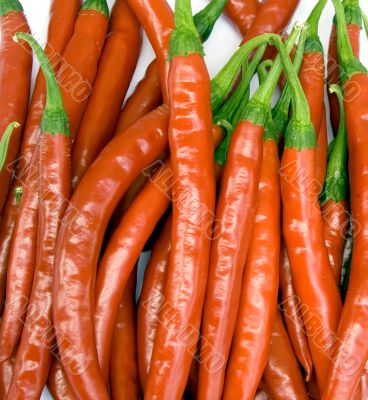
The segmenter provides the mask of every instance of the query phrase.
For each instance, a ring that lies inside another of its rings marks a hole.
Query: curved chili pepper
[[[280,249],[280,186],[278,172],[280,165],[278,151],[278,137],[269,115],[264,131],[263,154],[259,181],[258,198],[255,216],[255,221],[241,286],[241,295],[234,336],[232,340],[231,353],[227,365],[224,389],[222,397],[224,400],[238,398],[253,398],[255,394],[267,360],[272,329],[277,303]]]
[[[94,306],[94,290],[95,272],[104,234],[109,220],[117,204],[134,179],[138,176],[141,170],[156,159],[165,150],[167,143],[168,108],[164,105],[136,123],[124,134],[112,140],[88,170],[72,197],[59,233],[55,264],[53,315],[59,351],[67,377],[76,395],[84,399],[94,399],[97,392],[101,399],[107,398],[107,393],[98,362],[94,336],[93,314]],[[71,365],[71,347],[79,356],[80,365]],[[85,365],[84,360],[88,360],[88,366]],[[65,301],[70,305],[65,308]]]
[[[121,113],[115,132],[117,134],[124,132],[130,125],[162,103],[162,94],[160,80],[160,75],[159,66],[156,59],[148,65],[145,76],[136,87],[135,90],[126,103]],[[199,33],[203,41],[207,40],[211,32],[225,5],[227,0],[212,0],[207,6],[194,16],[194,22]]]
[[[80,125],[72,153],[72,182],[74,189],[86,170],[110,139],[113,133],[125,95],[127,91],[137,63],[140,52],[142,40],[140,25],[134,14],[125,0],[119,0],[114,4],[110,21],[110,29],[102,53],[98,68],[97,76],[93,86],[93,92],[89,100]]]
[[[343,252],[344,246],[349,220],[347,205],[348,190],[347,157],[348,153],[346,131],[346,124],[342,93],[337,85],[333,85],[330,89],[337,93],[338,99],[340,103],[340,124],[339,129],[328,163],[326,179],[322,196],[322,208],[324,235],[331,267],[333,271],[337,285],[339,286],[341,281],[341,276]]]
[[[242,44],[261,34],[268,33],[276,33],[281,34],[291,19],[300,1],[301,0],[286,0],[282,1],[278,0],[268,0],[262,2],[259,7],[255,18],[253,24],[241,43]],[[273,52],[271,49],[266,53],[265,58],[271,58]]]
[[[48,388],[54,400],[77,400],[66,378],[66,376],[61,363],[56,357],[52,361],[49,372],[48,381]]]
[[[325,71],[323,47],[318,35],[318,26],[321,15],[328,0],[319,0],[307,21],[309,25],[309,36],[306,43],[302,66],[299,74],[299,78],[309,106],[310,116],[316,135],[320,132],[322,119],[324,95],[324,77]],[[323,180],[321,183],[320,189],[322,188]]]
[[[252,26],[256,17],[260,4],[259,0],[229,0],[225,8],[226,12],[234,23],[236,24],[242,36],[245,36]]]
[[[2,309],[5,292],[6,280],[6,272],[9,256],[11,240],[13,234],[18,207],[15,193],[20,191],[26,177],[27,169],[29,164],[40,133],[40,128],[41,118],[45,102],[45,81],[41,69],[37,76],[28,112],[27,120],[25,126],[14,180],[8,195],[4,210],[3,211],[0,227],[0,306]],[[66,2],[63,0],[54,0],[51,5],[47,44],[45,48],[45,53],[51,61],[55,72],[59,69],[61,55],[73,32],[76,17],[80,7],[80,0],[70,0]]]
[[[140,380],[144,393],[147,382],[151,361],[154,343],[159,322],[159,314],[164,297],[171,245],[172,220],[171,215],[166,221],[158,240],[153,248],[150,259],[145,271],[142,290],[138,305],[137,325],[138,333],[138,360]]]
[[[135,269],[130,277],[122,298],[117,316],[115,331],[113,336],[112,345],[112,353],[110,359],[110,371],[109,378],[111,398],[116,400],[123,399],[139,400],[140,396],[140,389],[137,354],[137,338],[135,292],[136,288],[136,272]]]
[[[14,362],[14,358],[11,358],[0,364],[0,397],[1,399],[5,399],[7,398],[7,394],[10,386],[13,374]]]
[[[0,9],[0,34],[1,38],[0,61],[0,86],[1,90],[0,97],[0,139],[7,127],[12,121],[17,121],[22,127],[18,126],[14,131],[9,141],[8,149],[5,155],[4,163],[6,167],[0,169],[0,214],[3,209],[11,182],[12,173],[14,168],[14,162],[17,155],[24,123],[27,113],[31,79],[32,59],[28,46],[23,47],[12,40],[14,34],[18,31],[30,32],[29,27],[26,19],[23,13],[23,8],[18,0],[7,0],[2,2]]]
[[[124,132],[134,123],[157,107],[162,103],[162,95],[159,71],[159,67],[157,61],[153,60],[147,68],[145,76],[137,85],[133,93],[128,99],[121,112],[119,118],[117,125],[115,129],[114,136]]]
[[[360,48],[360,32],[362,24],[362,20],[361,11],[359,5],[359,0],[344,0],[345,11],[347,27],[349,38],[353,51],[355,57],[359,58]],[[336,24],[336,19],[334,19],[330,36],[328,57],[327,76],[328,85],[339,84],[340,82],[340,70],[337,45]],[[330,107],[330,117],[334,135],[336,136],[338,129],[340,120],[339,109],[339,103],[335,93],[328,92],[329,103]]]
[[[366,117],[368,112],[368,71],[354,56],[347,31],[343,7],[340,1],[333,0],[337,18],[337,37],[340,65],[343,72],[342,77],[344,84],[344,105],[346,116],[349,158],[350,194],[353,223],[354,243],[349,285],[338,330],[330,365],[321,399],[343,399],[352,398],[358,385],[368,358],[368,344],[366,340],[366,334],[368,326],[366,303],[368,296],[366,282],[368,260],[366,251],[368,214],[366,196],[366,191],[368,186],[365,172],[367,168],[367,159],[365,149],[367,145],[366,133],[368,128],[368,121]],[[352,92],[352,88],[359,88],[358,95]]]
[[[323,103],[322,111],[321,118],[322,116],[321,122],[320,129],[317,136],[316,162],[316,183],[318,186],[320,191],[322,191],[323,185],[325,181],[326,175],[327,162],[328,152],[328,138],[326,114],[326,110],[324,102]]]
[[[271,98],[282,70],[280,57],[275,62],[268,80],[262,84],[247,105],[231,138],[217,203],[215,231],[219,229],[219,234],[214,237],[212,245],[209,274],[203,314],[199,377],[198,399],[220,399],[224,384],[225,369],[236,324],[236,315],[239,305],[241,290],[241,281],[252,234],[258,194],[258,187],[262,161],[262,151],[264,127],[270,106]],[[295,28],[288,40],[288,50],[290,51],[299,32]]]
[[[22,318],[26,309],[32,285],[35,264],[38,218],[38,196],[37,192],[39,181],[38,164],[39,150],[36,146],[31,163],[32,167],[28,171],[24,183],[24,187],[12,241],[8,265],[7,289],[6,294],[7,299],[0,334],[0,361],[10,357],[20,337],[22,326]],[[69,86],[64,86],[74,80],[73,75],[70,75],[70,67],[76,68],[73,73],[80,72],[79,77],[83,76],[83,72],[86,67],[90,69],[86,76],[91,76],[93,70],[92,65],[98,61],[92,57],[91,63],[86,63],[82,57],[92,54],[87,43],[91,43],[92,39],[86,40],[91,30],[91,23],[96,22],[92,26],[96,28],[101,24],[101,17],[107,27],[107,19],[105,15],[107,5],[105,0],[86,0],[77,19],[75,31],[65,50],[58,74],[65,109],[72,124],[81,109],[81,101],[75,97],[75,90],[71,91]],[[98,48],[97,36],[102,36],[102,28],[93,34],[92,50]],[[79,42],[80,48],[88,49],[84,52],[76,49]],[[71,133],[73,138],[73,125],[70,125]],[[82,82],[78,81],[78,86]]]
[[[313,364],[309,348],[308,341],[306,334],[299,301],[299,297],[297,296],[293,282],[288,255],[284,243],[281,245],[280,262],[280,288],[281,302],[279,306],[283,312],[286,327],[295,355],[305,371],[306,375],[306,381],[308,382],[312,379]]]
[[[179,200],[173,202],[172,247],[165,293],[165,300],[176,316],[174,320],[161,311],[160,315],[161,323],[158,327],[145,394],[145,399],[180,399],[184,391],[199,336],[202,309],[205,293],[210,252],[212,226],[215,204],[215,183],[213,153],[213,142],[210,135],[212,124],[210,81],[203,57],[203,48],[192,18],[190,0],[177,0],[175,6],[175,26],[170,43],[171,68],[168,82],[171,106],[171,113],[169,131],[170,154],[173,167],[173,197]],[[189,326],[192,330],[188,341],[181,341],[180,337]]]
[[[295,287],[301,302],[302,314],[305,325],[314,366],[317,374],[318,384],[322,388],[329,360],[328,353],[333,345],[333,333],[336,332],[341,310],[341,301],[329,263],[327,251],[323,237],[323,231],[322,218],[318,202],[318,194],[314,179],[315,175],[315,158],[316,136],[310,117],[308,104],[300,83],[288,57],[281,52],[292,95],[292,105],[293,113],[285,134],[285,146],[280,170],[281,178],[281,190],[283,206],[283,223],[286,247],[290,262]]]
[[[106,0],[85,0],[75,24],[74,32],[63,53],[60,66],[57,75],[58,82],[60,86],[63,98],[64,106],[69,119],[72,142],[73,142],[81,122],[82,115],[86,108],[88,99],[92,93],[92,86],[96,77],[98,65],[105,40],[108,24],[109,11]]]
[[[273,399],[278,400],[307,400],[308,396],[306,388],[304,384],[302,376],[289,339],[284,324],[280,311],[277,310],[274,321],[271,340],[269,356],[263,375],[265,381]]]
[[[109,355],[112,334],[120,300],[130,274],[145,244],[159,221],[164,214],[170,204],[173,181],[173,173],[170,158],[165,163],[159,162],[160,167],[140,193],[124,216],[120,224],[113,234],[105,251],[98,269],[96,285],[95,320],[95,331],[97,350],[103,375],[107,377]],[[222,139],[222,131],[218,126],[214,126],[213,133],[215,145]]]
[[[55,75],[47,58],[41,48],[31,35],[18,32],[14,38],[26,41],[35,52],[45,76],[47,91],[46,103],[42,121],[40,141],[39,167],[41,180],[39,186],[39,214],[40,222],[38,235],[39,245],[37,250],[36,267],[33,282],[32,291],[21,339],[16,355],[13,377],[8,395],[8,399],[19,398],[29,396],[36,398],[40,396],[47,379],[53,339],[51,312],[53,266],[56,240],[61,220],[71,191],[70,166],[70,134],[68,121],[63,105],[61,94],[57,84]]]

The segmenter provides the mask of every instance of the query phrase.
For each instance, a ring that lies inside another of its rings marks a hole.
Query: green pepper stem
[[[4,16],[9,13],[12,12],[23,12],[23,8],[21,4],[18,0],[1,0],[0,3],[0,16]]]
[[[23,192],[23,188],[20,186],[19,186],[14,189],[14,193],[16,202],[16,205],[19,206],[20,204],[21,197]]]
[[[344,0],[343,3],[346,20],[347,24],[350,25],[358,25],[361,29],[362,27],[362,12],[360,7],[359,0]]]
[[[257,69],[257,73],[260,85],[261,84],[263,84],[266,80],[268,76],[269,72],[269,70],[273,65],[273,61],[271,60],[266,60],[264,61],[258,65]]]
[[[318,27],[321,15],[327,3],[327,0],[319,0],[315,7],[313,9],[308,19],[307,18],[307,23],[309,26],[309,30],[310,36],[314,38],[318,38]]]
[[[212,109],[215,111],[222,105],[224,100],[230,91],[233,84],[236,78],[241,65],[246,57],[256,48],[268,43],[275,34],[264,34],[252,39],[241,46],[237,50],[217,75],[216,77],[211,80],[211,101]]]
[[[367,39],[368,37],[368,18],[366,14],[364,13],[362,13],[362,15],[364,27],[366,33]]]
[[[191,0],[175,0],[175,13],[174,17],[175,21],[175,27],[172,33],[170,41],[169,60],[171,60],[177,56],[187,56],[196,53],[202,55],[204,54],[201,39],[198,33],[193,20],[191,5]]]
[[[11,122],[7,127],[4,132],[0,141],[0,172],[3,169],[8,151],[9,144],[11,136],[15,128],[19,128],[20,124],[16,122]]]
[[[211,33],[213,29],[215,24],[222,13],[225,6],[228,0],[212,0],[210,3],[193,17],[194,23],[199,34],[203,42],[207,40]]]
[[[338,202],[346,200],[347,196],[348,186],[347,163],[348,153],[348,149],[344,103],[343,94],[341,88],[337,85],[330,85],[330,92],[335,93],[339,101],[340,115],[340,121],[337,135],[328,161],[325,184],[321,197],[324,202],[331,200]]]
[[[35,39],[29,34],[23,32],[19,32],[14,35],[14,40],[17,41],[20,39],[26,41],[33,50],[39,62],[45,77],[47,94],[46,101],[41,128],[41,132],[47,132],[53,134],[62,133],[60,134],[70,135],[68,120],[64,110],[62,95],[58,86],[54,72],[46,55],[41,47]]]
[[[344,8],[340,0],[332,0],[334,5],[336,14],[337,22],[337,38],[339,62],[342,69],[342,80],[344,81],[348,79],[355,73],[366,73],[367,71],[365,67],[361,63],[354,55],[349,38],[347,30]]]
[[[83,10],[93,10],[101,13],[107,17],[108,19],[109,15],[109,9],[106,0],[86,0],[83,4],[81,8]]]
[[[289,83],[287,81],[276,104],[272,111],[273,123],[278,134],[282,134],[283,135],[288,122],[289,112],[290,108],[291,98]],[[294,59],[293,65],[296,72],[299,73],[302,63],[304,54],[305,46],[306,41],[309,34],[308,29],[303,29],[300,35],[298,44]]]

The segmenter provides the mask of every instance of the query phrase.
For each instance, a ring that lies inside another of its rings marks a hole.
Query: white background
[[[236,28],[234,28],[226,17],[221,17],[208,41],[205,43],[206,60],[210,75],[214,76],[236,49],[240,43],[241,37]],[[50,5],[51,0],[21,0],[33,34],[44,43],[46,39]],[[129,93],[133,90],[135,85],[143,76],[147,66],[154,56],[154,54],[145,35],[143,44],[141,57],[135,74],[133,78]],[[329,2],[322,16],[320,26],[320,33],[322,42],[325,48],[326,53],[328,49],[328,42],[332,20],[334,14],[332,2]],[[301,22],[306,20],[317,0],[301,0],[292,22]],[[361,60],[368,67],[368,47],[366,37],[362,30]],[[207,1],[203,0],[192,0],[192,5],[194,14],[206,5]],[[366,14],[368,12],[368,4],[367,0],[361,0],[361,5]],[[51,399],[46,391],[41,400]],[[37,72],[38,66],[36,62],[34,64],[34,77]],[[175,0],[168,0],[169,4],[173,6]],[[108,0],[110,8],[114,1]]]

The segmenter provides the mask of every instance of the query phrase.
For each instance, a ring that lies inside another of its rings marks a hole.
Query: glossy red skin
[[[231,354],[227,365],[223,399],[249,399],[254,398],[260,380],[268,358],[269,348],[277,301],[279,282],[280,232],[280,185],[278,171],[280,166],[277,143],[273,140],[266,140],[263,145],[263,159],[259,182],[258,201],[253,233],[247,259],[242,282],[241,297],[236,326],[231,348]]]
[[[368,121],[367,117],[368,109],[368,74],[356,73],[345,84],[344,104],[346,114],[349,155],[350,195],[354,229],[354,245],[349,286],[337,334],[338,339],[334,347],[333,360],[329,369],[322,397],[323,400],[335,399],[334,400],[351,398],[357,388],[364,369],[365,364],[368,358],[368,344],[366,338],[366,333],[368,328],[367,307],[368,290],[367,285],[367,277],[368,259],[366,249],[366,245],[368,238],[368,213],[367,192],[368,184],[366,172],[367,168],[367,159],[365,150],[368,144],[367,137]],[[347,88],[353,85],[359,90],[358,96],[352,94]]]
[[[328,57],[328,65],[327,78],[329,86],[333,84],[340,84],[339,73],[339,64],[337,50],[337,44],[336,25],[333,23],[330,37]],[[340,119],[340,114],[339,103],[335,93],[330,93],[328,90],[328,94],[330,109],[330,119],[334,134],[336,135],[338,130]],[[347,24],[348,33],[353,52],[356,57],[359,58],[360,48],[360,29],[359,25],[353,24]]]
[[[72,142],[73,142],[81,122],[82,116],[86,108],[88,99],[92,93],[92,89],[97,73],[98,65],[104,44],[108,25],[108,18],[103,14],[95,10],[81,10],[75,23],[74,32],[63,53],[57,77],[62,94],[64,106],[66,112],[69,120]]]
[[[71,387],[68,382],[64,371],[61,362],[57,359],[53,357],[50,368],[49,372],[48,381],[48,388],[54,400],[77,400],[73,392]]]
[[[108,365],[113,331],[120,300],[131,273],[145,244],[162,216],[170,205],[170,186],[166,186],[168,182],[168,177],[172,176],[170,161],[168,160],[142,190],[124,216],[109,242],[99,266],[96,284],[95,321],[95,331],[97,351],[103,376],[107,379],[108,371]]]
[[[186,385],[194,353],[197,346],[208,273],[213,220],[215,205],[214,145],[211,137],[212,115],[210,104],[210,81],[204,59],[198,54],[192,54],[186,57],[176,56],[171,62],[169,86],[171,110],[169,134],[170,152],[173,171],[173,215],[172,248],[165,294],[165,298],[176,318],[171,318],[162,310],[160,314],[162,321],[158,328],[145,395],[146,400],[155,399],[170,400],[181,399]],[[180,342],[180,333],[190,326],[195,333],[190,343]]]
[[[135,298],[136,282],[137,278],[135,269],[129,280],[120,303],[115,329],[112,342],[112,352],[110,358],[110,370],[109,379],[111,398],[113,400],[129,399],[134,400],[140,400],[140,386],[138,370],[137,349],[137,340],[136,309]]]
[[[161,104],[162,104],[162,95],[160,79],[159,66],[155,58],[148,66],[144,77],[137,85],[134,91],[125,104],[120,114],[114,135],[117,135],[122,133],[135,122]]]
[[[72,153],[72,183],[74,188],[78,184],[84,173],[111,138],[127,91],[137,63],[141,48],[142,36],[139,22],[125,0],[118,0],[114,5],[110,20],[110,27],[98,67],[97,76],[93,86],[93,92],[89,100],[80,125]]]
[[[153,248],[150,259],[145,271],[142,290],[138,305],[138,313],[137,317],[138,329],[138,360],[140,380],[143,391],[144,392],[147,383],[154,343],[159,322],[159,315],[165,290],[171,246],[172,219],[170,215],[165,224],[158,240]]]
[[[323,108],[325,83],[324,78],[325,72],[324,55],[320,52],[308,52],[303,55],[303,60],[299,74],[299,79],[301,84],[309,106],[311,120],[313,124],[316,135],[317,136],[320,131],[322,120],[322,114]]]
[[[303,319],[302,320],[301,309],[298,297],[294,285],[290,265],[286,249],[283,243],[281,247],[280,262],[280,305],[283,312],[285,324],[292,347],[296,357],[302,366],[306,374],[306,380],[309,381],[312,377],[313,367],[313,363],[310,352]]]
[[[109,220],[116,206],[130,185],[137,177],[143,168],[157,159],[167,146],[168,108],[163,106],[136,123],[123,135],[115,138],[110,142],[85,174],[72,197],[59,233],[55,259],[55,269],[53,297],[53,315],[59,351],[67,377],[76,395],[84,399],[94,399],[97,392],[100,399],[108,399],[106,387],[99,366],[94,335],[93,315],[95,299],[94,291],[97,262],[103,239]],[[80,357],[80,363],[71,369],[69,353],[72,348]],[[82,363],[88,359],[88,365],[85,369]],[[69,306],[65,307],[66,301]],[[85,224],[89,225],[87,230]]]
[[[364,370],[363,375],[361,379],[360,385],[361,389],[361,400],[368,398],[368,366],[366,363]]]
[[[231,140],[217,201],[215,235],[212,245],[208,281],[203,314],[199,374],[198,399],[220,399],[225,377],[225,369],[236,324],[236,316],[240,301],[241,281],[253,230],[258,193],[258,186],[262,163],[263,127],[255,125],[248,121],[241,121],[235,130]],[[211,370],[211,361],[218,361],[216,355],[220,355],[222,364]]]
[[[28,170],[27,176],[23,183],[23,191],[20,202],[11,245],[7,271],[6,302],[3,317],[1,322],[0,339],[0,362],[4,361],[13,355],[19,340],[23,327],[23,323],[28,302],[30,297],[35,266],[38,219],[38,168],[39,152],[38,145],[31,162],[32,166]]]
[[[174,17],[171,9],[166,0],[127,0],[139,20],[155,52],[160,71],[160,75],[163,98],[165,103],[169,103],[168,86],[168,80],[170,67],[169,56],[169,46],[171,33],[174,28]]]
[[[300,1],[301,0],[265,0],[260,5],[256,17],[254,20],[253,24],[241,43],[242,44],[259,35],[265,33],[273,33],[282,34],[285,28],[291,19]],[[273,48],[271,46],[265,54],[264,59],[270,58],[274,52]]]
[[[319,192],[322,191],[326,176],[328,152],[328,137],[326,115],[326,111],[324,103],[323,103],[320,128],[317,137],[316,162],[316,183],[319,188]]]
[[[5,400],[9,389],[12,378],[13,372],[14,358],[11,358],[0,364],[0,398]]]
[[[339,287],[341,280],[342,263],[343,253],[349,218],[349,213],[347,207],[347,202],[345,201],[336,202],[330,199],[322,208],[323,222],[324,236],[329,257],[330,264],[333,271],[336,282]]]
[[[273,328],[269,356],[263,375],[265,381],[273,399],[278,400],[307,400],[308,396],[299,367],[286,331],[280,311],[277,309]]]
[[[43,178],[39,182],[38,194],[40,199],[39,206],[39,225],[37,241],[36,265],[31,295],[20,343],[16,353],[13,377],[8,395],[8,399],[14,399],[30,397],[35,399],[40,397],[48,376],[48,372],[51,360],[51,350],[54,345],[54,333],[52,327],[51,312],[53,269],[56,241],[60,225],[71,191],[70,158],[70,138],[64,134],[56,134],[42,133],[40,137],[39,170],[39,176]]]
[[[237,26],[242,36],[245,36],[251,27],[255,19],[260,4],[259,0],[229,0],[225,7],[226,12],[231,19]]]
[[[323,223],[318,200],[318,190],[314,180],[315,172],[315,148],[301,150],[285,148],[280,171],[281,177],[281,190],[283,206],[283,224],[286,247],[290,262],[294,285],[299,298],[313,362],[317,376],[318,386],[322,389],[329,362],[329,354],[331,353],[334,341],[334,334],[337,330],[342,306],[340,297],[329,262],[327,250],[323,236]]]
[[[13,37],[15,33],[20,31],[29,33],[30,31],[28,24],[23,12],[18,12],[12,11],[0,17],[0,35],[1,39],[0,56],[0,139],[8,125],[14,121],[18,122],[22,126],[15,128],[10,138],[8,149],[6,155],[4,167],[0,172],[0,214],[3,209],[11,182],[11,178],[14,167],[14,162],[17,156],[23,127],[27,112],[31,79],[32,61],[32,53],[29,46],[14,42]]]
[[[37,76],[33,93],[23,134],[21,146],[17,164],[16,177],[9,192],[1,220],[0,237],[0,301],[2,304],[4,297],[1,291],[5,291],[6,281],[6,269],[9,256],[11,241],[14,229],[16,216],[18,211],[14,191],[16,187],[21,186],[26,176],[28,166],[31,160],[40,132],[40,125],[42,114],[44,109],[46,89],[44,76],[41,69]],[[80,0],[69,0],[66,4],[65,0],[54,0],[51,7],[49,28],[48,31],[48,40],[45,49],[45,53],[50,60],[55,72],[58,70],[61,55],[73,32],[76,17],[80,7]]]

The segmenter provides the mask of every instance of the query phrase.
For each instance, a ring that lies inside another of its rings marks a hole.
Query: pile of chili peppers
[[[368,21],[357,0],[314,0],[314,8],[304,21],[286,31],[299,0],[211,0],[204,9],[192,16],[191,0],[176,0],[174,13],[165,0],[116,0],[111,11],[105,0],[52,0],[47,42],[43,49],[31,33],[20,0],[0,0],[0,400],[39,399],[46,384],[54,400],[136,399],[155,400],[196,399],[200,400],[277,399],[368,400],[368,71],[359,59],[361,29],[368,31]],[[202,49],[223,11],[243,36],[239,48],[211,81]],[[140,56],[143,29],[156,55],[130,97],[125,98]],[[328,1],[333,3],[335,10],[327,59],[319,36],[319,20]],[[41,65],[30,96],[33,54]],[[141,282],[141,252],[150,252]],[[327,127],[330,119],[334,136],[329,144]],[[259,82],[255,91],[250,90],[251,81]]]

